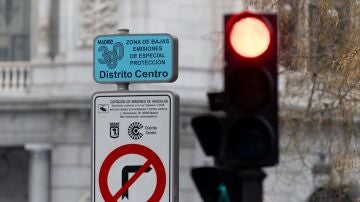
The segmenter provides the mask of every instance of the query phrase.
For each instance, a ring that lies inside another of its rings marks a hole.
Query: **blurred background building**
[[[91,136],[90,97],[96,91],[115,90],[117,86],[96,84],[92,78],[92,42],[96,35],[117,33],[117,28],[129,28],[131,33],[169,33],[179,38],[179,77],[176,82],[169,84],[142,84],[130,85],[130,90],[170,90],[179,94],[181,99],[180,118],[180,182],[179,197],[181,202],[201,201],[190,176],[190,168],[197,165],[212,164],[211,159],[205,157],[197,142],[190,125],[191,118],[201,113],[209,113],[206,92],[222,89],[222,47],[223,13],[245,10],[247,1],[217,0],[166,0],[0,0],[0,202],[84,202],[89,200],[90,192],[91,162]],[[268,175],[265,185],[266,202],[295,202],[307,200],[314,187],[311,169],[298,170],[304,161],[311,167],[316,160],[318,148],[311,148],[311,154],[305,158],[291,153],[284,155],[278,168],[267,169]],[[280,91],[284,91],[291,84],[283,74],[280,79]],[[285,142],[291,142],[291,130],[285,129],[285,133],[281,134]],[[305,126],[300,131],[307,134],[312,133],[312,129]],[[296,26],[310,26],[307,20],[304,25],[296,22]],[[328,131],[316,131],[325,134],[335,129],[330,127]],[[299,8],[289,4],[287,9]],[[304,6],[314,6],[309,2]],[[293,183],[295,178],[300,179]]]

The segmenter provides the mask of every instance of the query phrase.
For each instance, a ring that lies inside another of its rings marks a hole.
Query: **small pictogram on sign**
[[[100,46],[98,49],[98,52],[102,52],[102,54],[103,58],[98,59],[98,62],[101,64],[106,64],[107,67],[111,69],[117,68],[116,67],[117,65],[119,60],[121,60],[124,56],[124,45],[120,42],[118,42],[113,45],[113,49],[112,50],[108,50],[108,47],[104,46]]]
[[[98,104],[98,105],[97,109],[98,113],[108,113],[109,111],[109,105],[107,104]]]
[[[118,138],[119,136],[119,122],[111,122],[110,125],[110,132],[109,130],[110,134],[110,137],[113,138]]]
[[[131,138],[135,140],[136,140],[140,139],[143,135],[144,134],[140,131],[143,127],[144,126],[140,123],[138,122],[134,122],[130,124],[128,128],[128,133]]]

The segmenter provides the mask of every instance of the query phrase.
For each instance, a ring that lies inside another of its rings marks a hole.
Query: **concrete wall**
[[[90,145],[86,144],[59,144],[53,146],[52,153],[52,160],[51,164],[52,168],[51,183],[51,194],[52,202],[75,201],[79,201],[83,197],[89,195],[90,191],[91,162],[91,149]]]

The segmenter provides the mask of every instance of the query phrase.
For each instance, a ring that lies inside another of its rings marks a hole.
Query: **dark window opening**
[[[0,201],[9,202],[28,202],[28,181],[29,159],[29,155],[23,147],[0,147]]]
[[[30,58],[30,0],[0,0],[0,61],[28,61]]]

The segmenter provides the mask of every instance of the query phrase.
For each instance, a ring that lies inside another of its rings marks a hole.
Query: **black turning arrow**
[[[129,173],[134,173],[138,171],[142,166],[143,165],[127,165],[129,166],[124,166],[124,168],[122,170],[122,186],[124,186],[126,182],[127,182],[129,177]],[[126,190],[122,196],[122,199],[126,198],[129,199],[128,192],[128,190]],[[149,167],[143,172],[147,172],[146,173],[148,172],[152,170],[151,169],[153,168]]]

